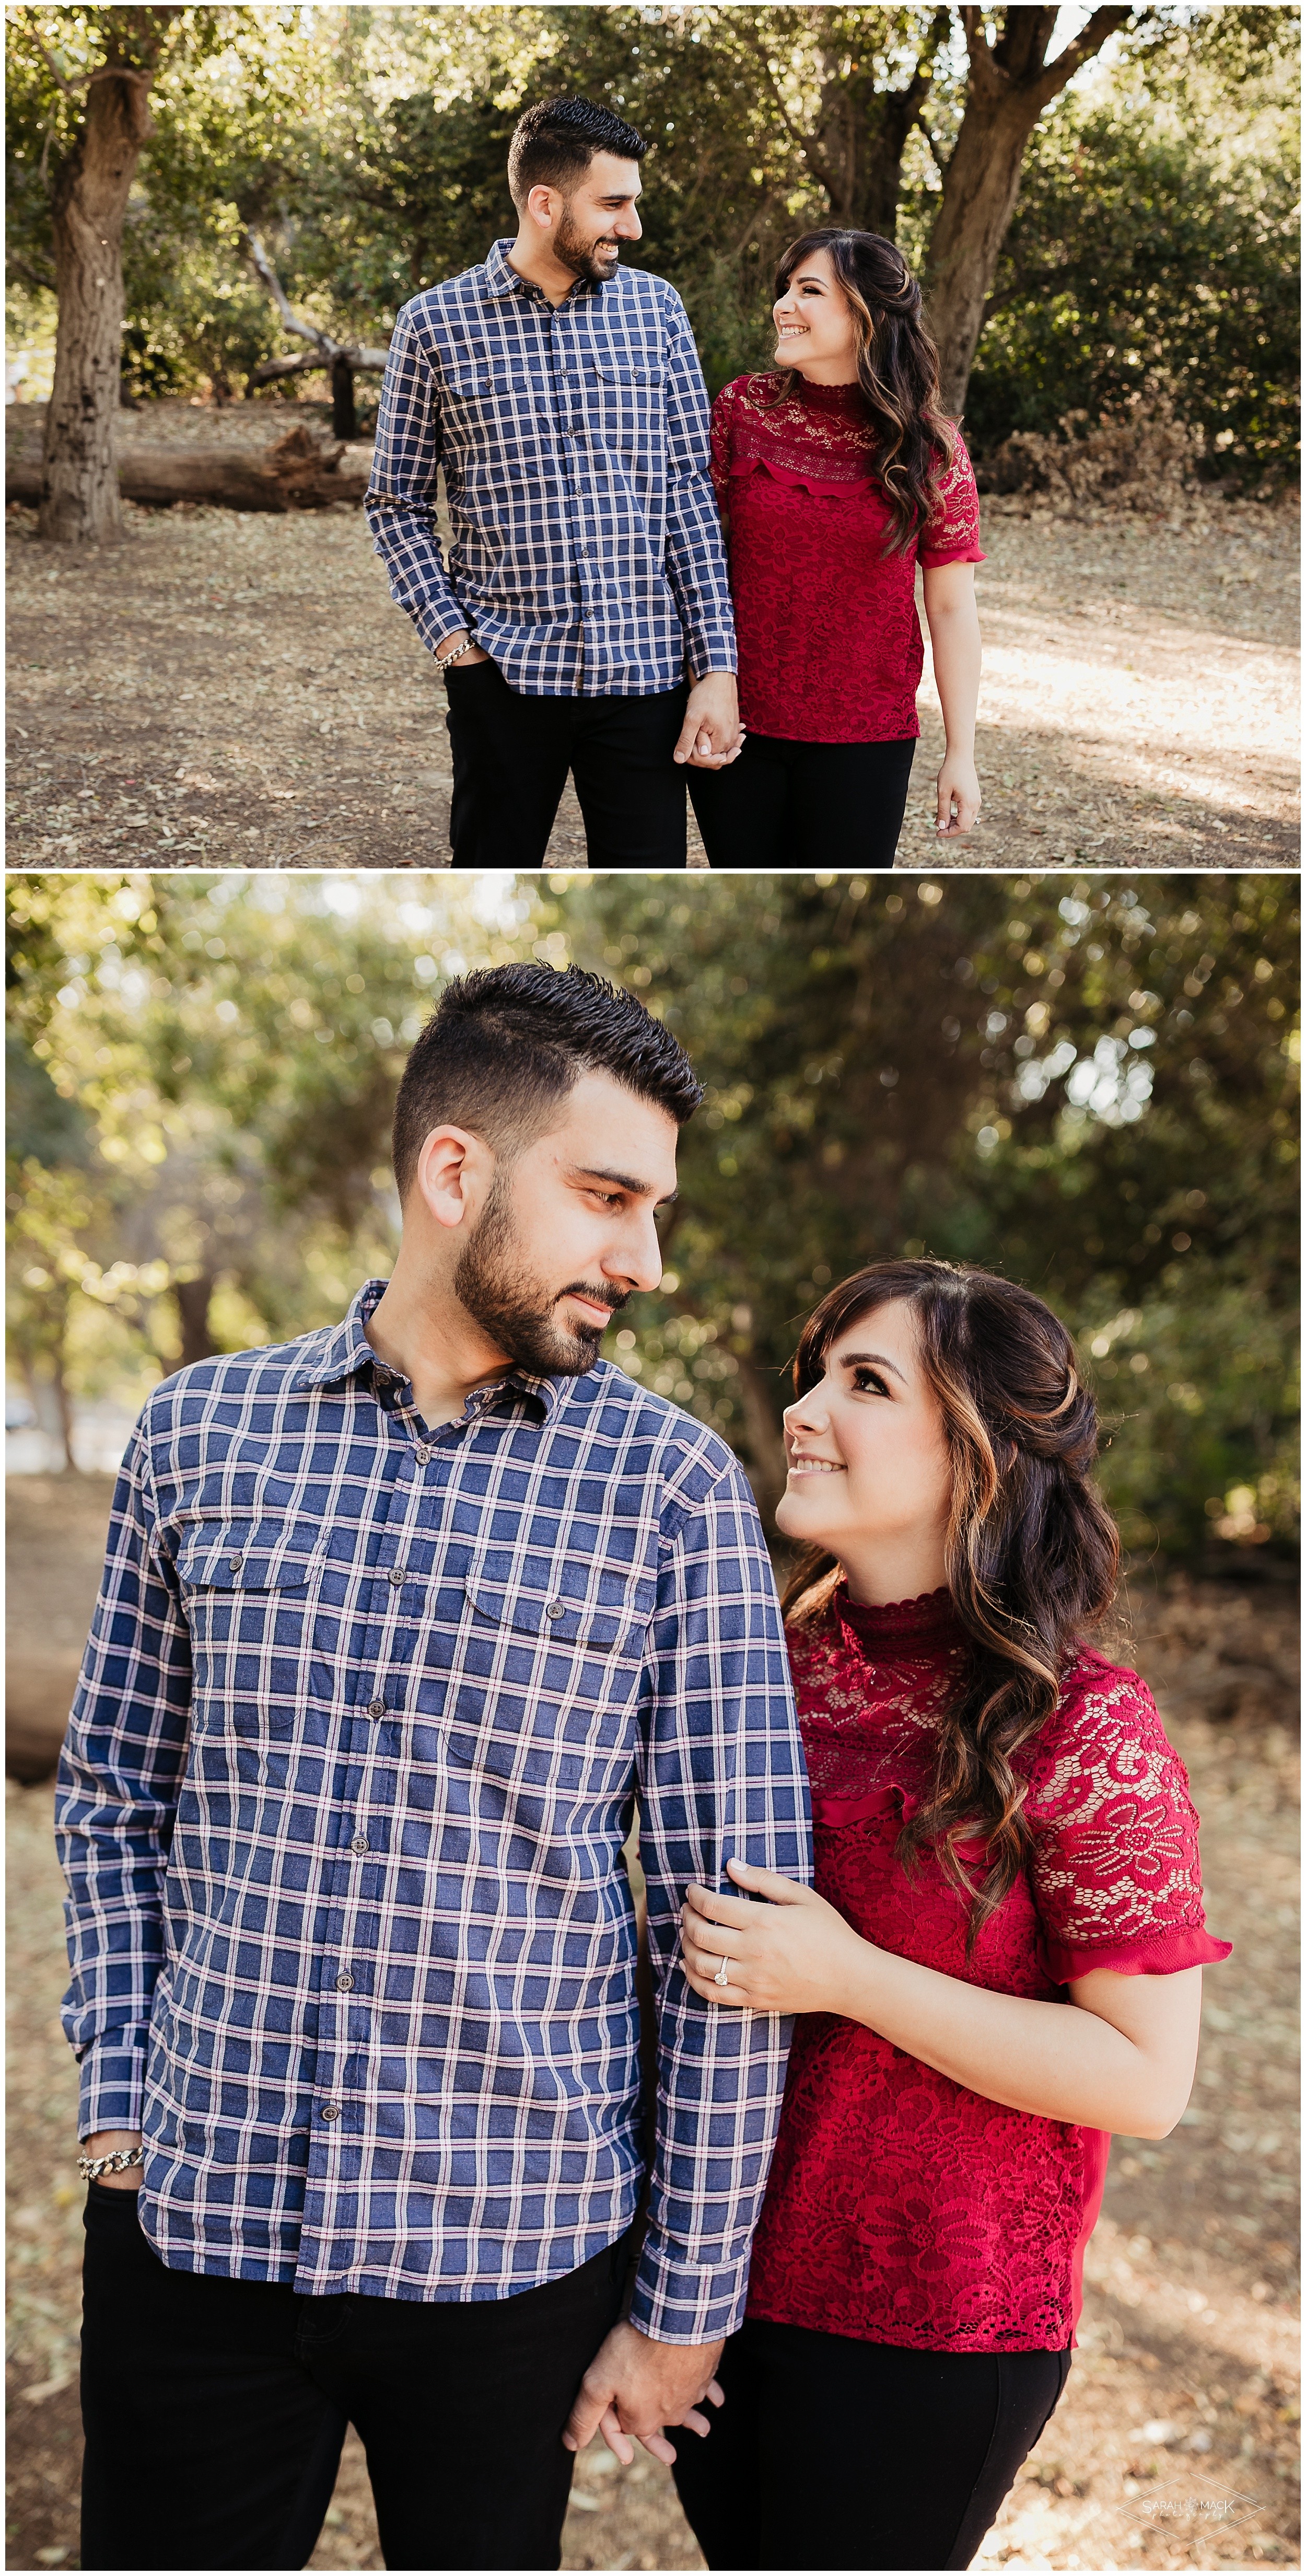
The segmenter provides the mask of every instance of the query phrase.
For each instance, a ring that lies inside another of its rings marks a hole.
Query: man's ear
[[[455,1228],[465,1223],[483,1205],[494,1176],[497,1161],[490,1147],[476,1134],[447,1124],[433,1129],[424,1140],[417,1159],[412,1188],[436,1223],[444,1227]]]

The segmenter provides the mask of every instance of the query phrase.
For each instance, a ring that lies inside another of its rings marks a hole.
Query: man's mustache
[[[568,1295],[576,1295],[592,1303],[604,1305],[614,1312],[620,1312],[628,1303],[632,1291],[620,1292],[608,1287],[598,1287],[582,1282],[572,1282],[557,1294],[555,1305]]]

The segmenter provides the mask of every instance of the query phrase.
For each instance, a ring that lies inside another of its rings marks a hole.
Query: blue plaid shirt
[[[73,1970],[64,2023],[82,2064],[81,2129],[144,2128],[144,2231],[169,2267],[323,2292],[451,2301],[499,2298],[566,2274],[615,2240],[634,2214],[644,2172],[632,1898],[620,1855],[638,1797],[660,2018],[660,2083],[651,2211],[632,2313],[659,2338],[703,2342],[737,2324],[783,2090],[788,2024],[704,2007],[678,1969],[678,1910],[689,1879],[724,1887],[729,1853],[806,1878],[810,1868],[805,1775],[772,1576],[747,1480],[720,1438],[601,1360],[575,1380],[516,1373],[468,1398],[461,1421],[430,1431],[363,1333],[384,1283],[370,1282],[338,1328],[190,1367],[156,1389],[140,1421],[115,1494],[104,1577],[61,1765],[57,1807]]]
[[[709,469],[709,408],[695,343],[681,299],[664,280],[627,268],[603,285],[581,280],[558,308],[511,267],[501,240],[482,264],[416,297],[399,312],[384,377],[366,514],[393,593],[430,649],[466,626],[522,695],[639,696],[677,687],[688,655],[694,676],[736,669],[734,628],[722,534]],[[433,526],[438,469],[443,464],[453,540],[447,570]]]

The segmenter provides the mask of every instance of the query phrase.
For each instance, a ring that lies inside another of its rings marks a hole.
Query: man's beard
[[[584,277],[595,283],[606,283],[616,274],[620,255],[614,250],[599,257],[591,244],[585,242],[572,225],[568,208],[564,207],[555,232],[552,248],[557,261],[577,277]]]
[[[496,1174],[480,1219],[456,1266],[453,1283],[458,1300],[496,1346],[514,1361],[544,1375],[580,1375],[589,1368],[598,1354],[606,1325],[563,1322],[556,1311],[563,1297],[575,1293],[617,1312],[628,1302],[628,1294],[579,1280],[552,1294],[524,1265],[511,1213],[511,1192],[503,1173]]]

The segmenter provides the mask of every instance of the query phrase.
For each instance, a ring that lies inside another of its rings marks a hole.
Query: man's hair
[[[501,1160],[510,1161],[540,1135],[583,1073],[601,1070],[684,1125],[705,1095],[684,1051],[669,1030],[629,993],[578,966],[559,971],[533,962],[481,970],[451,981],[407,1060],[395,1107],[392,1153],[400,1200],[407,1197],[423,1142],[435,1127],[450,1123],[481,1136]]]
[[[624,159],[641,161],[649,147],[638,131],[608,109],[581,97],[562,95],[527,108],[515,126],[509,150],[508,181],[513,202],[520,210],[534,185],[548,185],[570,196],[596,153],[606,152]]]

